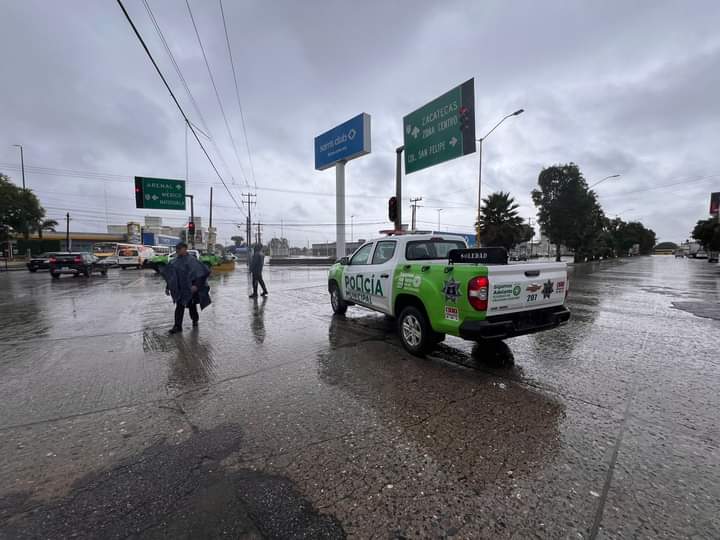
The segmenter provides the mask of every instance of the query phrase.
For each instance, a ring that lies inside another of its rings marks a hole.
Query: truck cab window
[[[352,257],[350,261],[350,265],[364,265],[368,264],[369,257],[372,250],[373,244],[369,243],[361,247]]]

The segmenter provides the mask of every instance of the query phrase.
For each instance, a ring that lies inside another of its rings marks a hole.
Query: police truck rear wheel
[[[331,299],[331,305],[334,313],[341,315],[346,313],[347,309],[347,304],[343,299],[340,292],[339,288],[336,284],[332,284],[330,293]]]
[[[405,349],[412,354],[419,357],[423,357],[434,345],[433,338],[434,334],[424,313],[419,309],[413,306],[409,306],[403,309],[398,320],[398,328],[401,341]]]

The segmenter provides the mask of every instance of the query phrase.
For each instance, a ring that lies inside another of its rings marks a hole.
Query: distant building
[[[312,256],[330,257],[337,258],[336,251],[336,242],[328,242],[324,243],[312,243]],[[345,256],[350,255],[365,243],[366,243],[366,239],[359,239],[358,241],[352,242],[346,242],[346,251]]]
[[[125,235],[124,241],[135,243],[140,243],[142,238],[149,240],[153,239],[153,244],[160,245],[170,245],[186,239],[186,226],[167,226],[162,224],[162,217],[156,216],[144,216],[144,223],[130,222],[123,225],[116,224],[108,225],[106,230],[111,234],[120,234]],[[196,230],[195,234],[196,236],[195,240],[196,246],[202,246],[208,239],[208,233],[207,229],[202,227],[202,220],[201,216],[195,216],[194,221]]]

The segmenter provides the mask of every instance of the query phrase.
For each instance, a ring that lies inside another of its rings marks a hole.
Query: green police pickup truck
[[[507,264],[507,254],[503,248],[468,249],[463,237],[443,234],[403,234],[380,238],[366,243],[351,256],[340,259],[329,270],[328,285],[332,307],[335,314],[344,314],[349,306],[356,304],[397,318],[399,335],[404,346],[410,353],[421,356],[444,339],[447,334],[474,341],[502,339],[554,328],[569,321],[570,312],[564,305],[569,286],[566,263],[537,263]]]

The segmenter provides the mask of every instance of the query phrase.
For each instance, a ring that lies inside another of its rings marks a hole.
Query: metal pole
[[[210,197],[209,218],[209,227],[212,227],[213,219],[213,189],[214,188],[210,187]]]
[[[337,162],[335,166],[336,176],[336,256],[338,259],[346,256],[345,233],[345,162]]]
[[[479,157],[478,182],[478,199],[477,214],[476,237],[476,247],[480,248],[480,221],[481,215],[482,193],[482,157],[483,139],[479,139],[478,153]]]
[[[396,150],[396,190],[397,212],[395,223],[395,230],[400,231],[402,228],[402,154],[404,150],[404,146],[399,146]]]
[[[440,231],[441,227],[440,214],[443,210],[444,209],[437,209],[438,215],[438,229],[436,230]]]
[[[23,190],[27,189],[26,188],[25,173],[24,167],[24,163],[23,146],[21,145],[18,147],[20,148],[21,164],[22,180]]]
[[[70,240],[69,224],[70,220],[70,214],[68,211],[66,214],[66,249],[69,253],[71,251]]]
[[[195,242],[194,219],[194,196],[192,195],[186,194],[186,197],[190,199],[191,211],[190,222],[193,223],[193,229],[191,237],[190,235],[190,240],[191,248],[194,249],[195,247]]]

